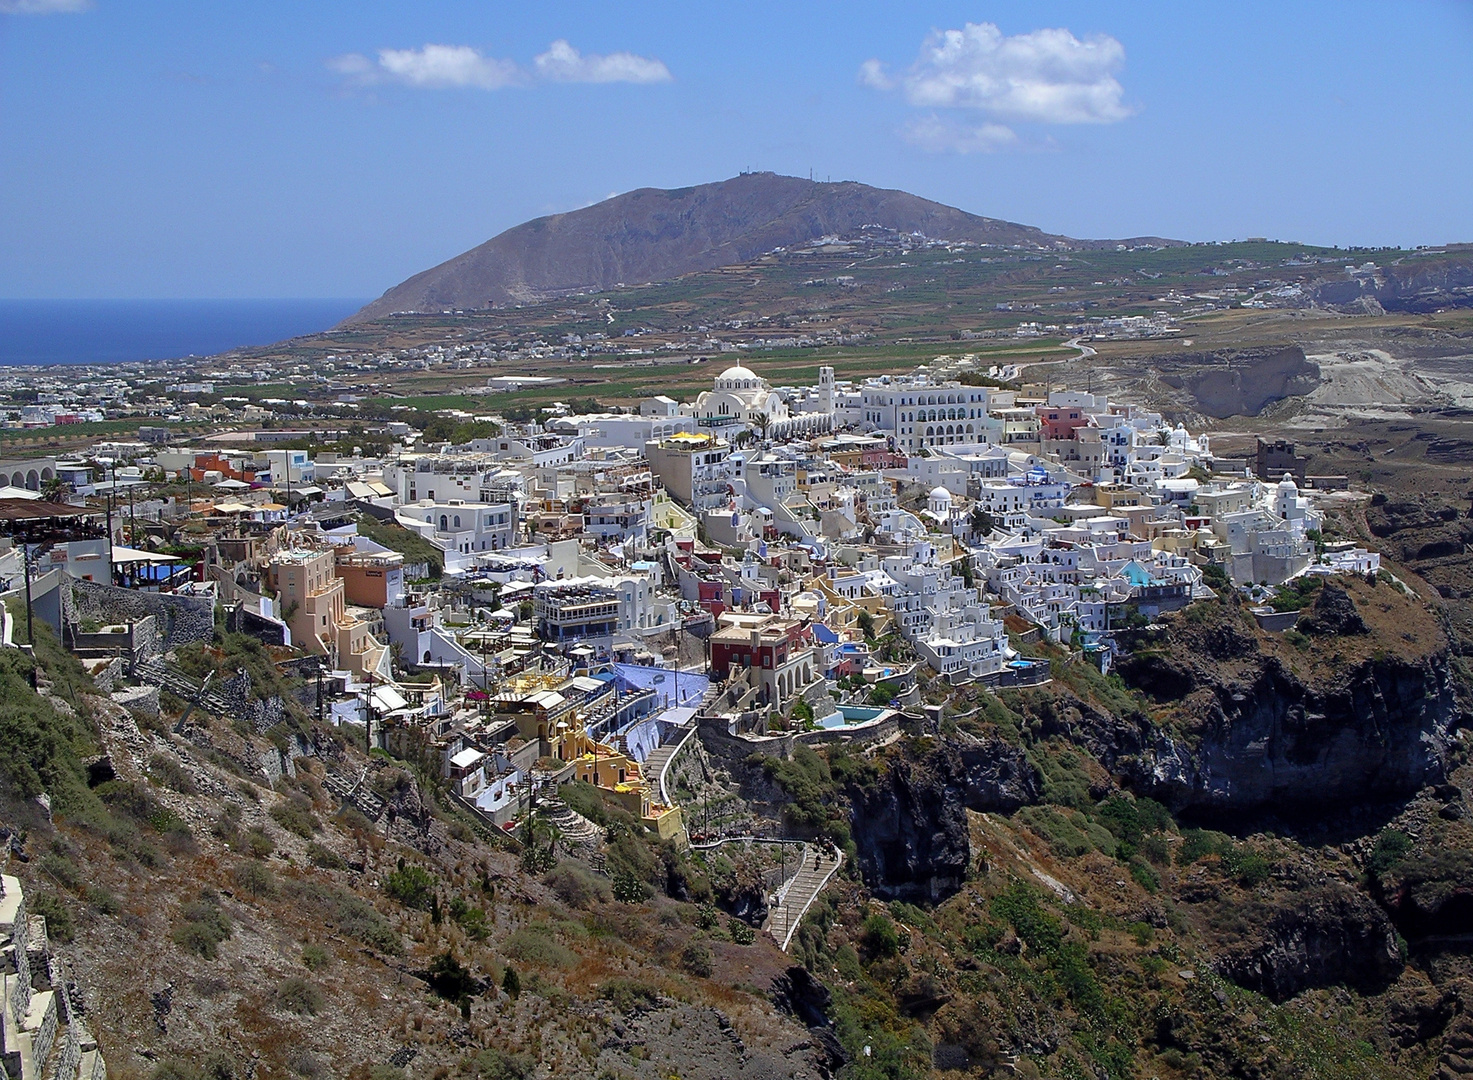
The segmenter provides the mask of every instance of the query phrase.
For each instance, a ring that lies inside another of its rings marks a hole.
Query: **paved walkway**
[[[784,952],[788,949],[795,931],[809,908],[842,864],[843,855],[832,848],[824,849],[815,846],[806,852],[803,866],[788,883],[780,896],[780,902],[771,908],[765,927]]]

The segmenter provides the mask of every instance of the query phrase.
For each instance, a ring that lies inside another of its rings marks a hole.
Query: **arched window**
[[[453,521],[455,528],[459,529],[461,526],[461,520],[460,515],[455,515]]]
[[[441,531],[448,531],[448,519],[446,515],[442,514],[439,519],[439,527]]]

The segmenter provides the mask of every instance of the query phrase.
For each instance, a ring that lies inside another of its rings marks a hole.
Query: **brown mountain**
[[[576,211],[539,218],[511,228],[479,246],[395,286],[348,321],[357,322],[404,311],[433,312],[533,302],[580,290],[647,283],[744,262],[780,246],[791,246],[829,235],[853,235],[866,226],[942,239],[1006,245],[1088,247],[1102,243],[1046,234],[1037,228],[975,215],[897,190],[879,189],[855,182],[824,183],[769,173],[748,173],[724,181],[671,190],[648,188],[632,191]]]

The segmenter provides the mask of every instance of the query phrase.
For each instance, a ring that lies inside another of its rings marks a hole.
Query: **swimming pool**
[[[833,729],[856,726],[877,720],[893,711],[882,707],[875,707],[851,705],[840,705],[836,712],[817,720],[819,726],[826,729]]]

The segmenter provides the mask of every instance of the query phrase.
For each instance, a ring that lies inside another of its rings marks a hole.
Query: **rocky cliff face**
[[[1329,635],[1313,639],[1302,661],[1283,642],[1256,630],[1236,608],[1225,606],[1199,624],[1178,618],[1165,642],[1127,656],[1119,670],[1127,683],[1163,703],[1176,703],[1177,731],[1140,719],[1137,740],[1125,740],[1124,753],[1100,745],[1102,759],[1138,787],[1180,811],[1206,818],[1270,809],[1325,816],[1346,805],[1403,798],[1443,778],[1448,738],[1461,721],[1444,639],[1438,647],[1389,651],[1385,634]],[[1306,625],[1353,626],[1357,617],[1328,595],[1325,610],[1309,612]]]
[[[1288,346],[1283,348],[1238,350],[1190,354],[1164,358],[1159,363],[1162,383],[1190,394],[1192,407],[1209,417],[1256,416],[1272,403],[1288,397],[1309,393],[1320,385],[1321,373],[1317,364],[1308,360],[1300,346]]]
[[[1361,311],[1378,307],[1384,311],[1425,313],[1452,307],[1473,306],[1473,262],[1461,258],[1430,263],[1420,260],[1408,260],[1400,265],[1384,268],[1376,274],[1360,274],[1318,282],[1309,291],[1318,304]]]
[[[1398,976],[1403,966],[1393,927],[1383,910],[1363,894],[1342,885],[1326,885],[1321,888],[1295,894],[1293,903],[1275,910],[1260,924],[1254,937],[1219,960],[1216,967],[1225,976],[1278,1002],[1309,988],[1345,984],[1364,992],[1379,992]]]
[[[1020,750],[998,739],[945,742],[924,757],[894,758],[876,783],[848,790],[858,862],[864,881],[878,895],[886,898],[934,902],[954,893],[961,885],[972,859],[966,810],[1011,812],[1040,798],[1039,778]]]

